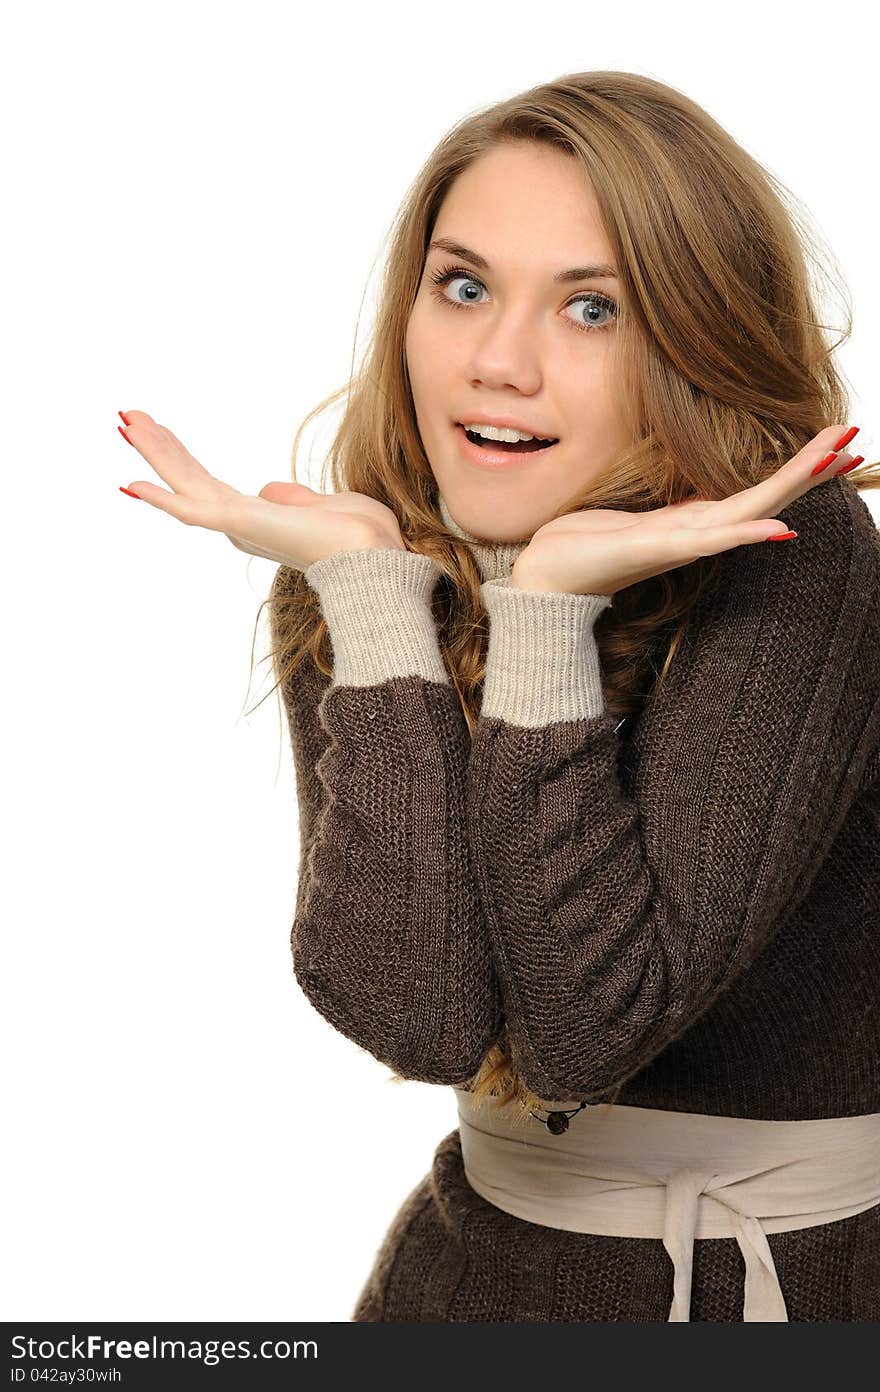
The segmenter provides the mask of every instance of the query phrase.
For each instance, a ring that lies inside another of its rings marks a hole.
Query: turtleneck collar
[[[493,543],[483,541],[461,528],[452,516],[442,494],[438,493],[439,509],[445,526],[455,535],[468,544],[480,571],[482,581],[502,579],[509,577],[516,559],[527,545],[526,541],[507,543],[503,542]]]

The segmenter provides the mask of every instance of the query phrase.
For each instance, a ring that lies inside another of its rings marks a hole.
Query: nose
[[[540,387],[543,375],[539,349],[539,339],[535,329],[524,313],[497,316],[491,324],[482,326],[472,346],[467,366],[467,373],[472,383],[497,391],[513,389],[524,395],[533,395]]]

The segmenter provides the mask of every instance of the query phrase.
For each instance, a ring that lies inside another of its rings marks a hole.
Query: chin
[[[475,527],[469,527],[465,526],[464,529],[474,536],[482,544],[498,546],[508,546],[520,544],[528,544],[534,531],[529,532],[525,535],[513,534],[509,535],[496,533],[486,534]]]
[[[523,535],[496,537],[492,538],[492,543],[496,545],[527,545],[531,540],[535,530],[537,530],[537,525],[534,530]]]

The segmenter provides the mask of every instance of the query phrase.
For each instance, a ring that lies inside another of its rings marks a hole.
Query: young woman
[[[326,1020],[403,1077],[455,1087],[461,1125],[437,1146],[432,1168],[396,1214],[352,1315],[356,1321],[873,1320],[880,1318],[880,820],[880,535],[858,489],[880,486],[880,470],[846,448],[856,433],[813,297],[802,232],[775,182],[699,106],[666,85],[626,72],[582,72],[547,83],[462,120],[441,142],[413,183],[395,226],[371,349],[353,384],[332,452],[332,493],[276,482],[249,498],[208,474],[171,433],[142,412],[126,412],[130,440],[174,492],[138,480],[130,491],[185,522],[223,531],[238,548],[282,562],[269,596],[274,663],[288,714],[301,818],[301,862],[291,943],[297,982]]]

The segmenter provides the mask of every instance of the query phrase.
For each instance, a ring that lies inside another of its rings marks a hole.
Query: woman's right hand
[[[270,482],[256,496],[244,495],[207,472],[171,431],[142,411],[126,411],[124,417],[130,442],[173,491],[140,479],[129,485],[130,491],[184,523],[222,532],[237,549],[302,570],[316,561],[340,551],[377,547],[406,550],[394,512],[376,499],[354,492],[324,495],[298,483]]]

